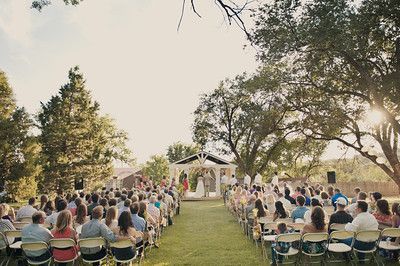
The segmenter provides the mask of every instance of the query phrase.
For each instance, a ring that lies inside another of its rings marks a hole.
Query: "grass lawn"
[[[197,202],[183,202],[181,210],[181,215],[175,217],[173,226],[167,228],[162,237],[160,248],[152,250],[148,256],[144,261],[146,265],[270,265],[265,261],[262,260],[261,249],[255,247],[243,234],[238,224],[225,208],[222,201],[199,201]]]

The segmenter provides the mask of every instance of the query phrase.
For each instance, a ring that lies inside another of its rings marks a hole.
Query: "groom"
[[[209,197],[210,188],[212,176],[210,175],[209,171],[207,171],[204,177],[205,191],[205,197]]]

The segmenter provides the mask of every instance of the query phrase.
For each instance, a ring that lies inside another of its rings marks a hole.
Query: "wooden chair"
[[[76,243],[73,239],[65,238],[61,238],[57,239],[51,239],[50,242],[50,247],[53,249],[61,249],[76,248]],[[71,262],[74,263],[78,258],[78,252],[76,252],[76,254],[75,258],[68,260],[58,260],[54,258],[54,262],[61,263],[67,263]]]
[[[29,243],[23,243],[21,244],[21,248],[24,252],[29,251],[39,251],[44,250],[48,251],[49,250],[48,245],[44,242],[33,242]],[[47,259],[40,261],[36,261],[29,258],[25,256],[26,259],[30,265],[40,265],[44,264],[51,265],[52,258],[51,256]]]

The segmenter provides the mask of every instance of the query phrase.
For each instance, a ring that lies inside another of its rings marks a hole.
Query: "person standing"
[[[212,177],[210,173],[208,172],[210,171],[207,171],[204,177],[205,191],[205,197],[209,197],[211,181]]]
[[[249,188],[251,181],[251,177],[250,176],[246,174],[244,177],[244,185],[247,185]]]
[[[189,187],[189,183],[187,174],[185,172],[184,177],[183,182],[182,182],[184,190],[184,197],[187,197],[188,195]]]

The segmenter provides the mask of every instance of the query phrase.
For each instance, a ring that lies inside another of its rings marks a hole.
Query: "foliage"
[[[255,14],[256,26],[252,36],[253,44],[259,48],[259,58],[266,63],[278,61],[287,65],[287,74],[281,84],[286,87],[287,97],[294,109],[298,111],[302,120],[303,131],[307,136],[324,141],[336,140],[354,149],[379,167],[400,186],[400,161],[398,155],[398,140],[400,132],[400,37],[400,6],[396,0],[385,1],[381,0],[363,1],[358,2],[342,0],[307,1],[275,0],[264,4]],[[371,145],[385,156],[387,162],[379,162],[377,154],[369,153],[365,147]],[[383,118],[375,124],[366,121],[367,117],[372,115],[372,111],[381,113]]]
[[[169,174],[169,163],[167,157],[163,155],[154,155],[150,157],[150,158],[144,165],[142,170],[144,175],[149,177],[154,181],[159,182],[162,178],[164,176],[168,176]]]
[[[6,185],[6,190],[8,191],[8,195],[14,203],[15,202],[20,202],[26,200],[27,200],[34,195],[37,195],[37,186],[38,188],[37,182],[33,176],[28,176],[30,177],[21,177],[20,179],[16,180],[8,181]]]
[[[187,144],[180,142],[176,142],[168,147],[166,156],[167,156],[169,162],[172,163],[180,160],[190,156],[197,153],[201,150],[200,146],[196,144]]]
[[[286,102],[282,89],[279,83],[282,77],[279,64],[263,67],[256,75],[249,77],[245,74],[238,76],[232,80],[224,80],[216,90],[201,96],[200,103],[195,112],[195,121],[193,127],[194,141],[203,145],[212,144],[214,148],[225,154],[233,153],[240,172],[254,177],[257,173],[263,173],[271,169],[273,162],[283,161],[288,165],[295,166],[297,160],[307,158],[310,154],[317,161],[325,146],[321,144],[318,148],[315,144],[305,147],[313,142],[303,138],[300,142],[298,138],[299,124],[291,108]]]
[[[38,116],[41,132],[40,139],[42,146],[42,153],[44,177],[40,185],[41,190],[57,191],[61,190],[68,191],[74,190],[74,180],[83,178],[86,189],[92,188],[112,175],[114,160],[130,162],[130,152],[126,147],[127,135],[124,131],[118,130],[110,118],[99,114],[99,104],[93,101],[90,92],[85,86],[85,81],[77,66],[69,71],[69,82],[61,87],[58,94],[42,105],[42,109]]]
[[[33,185],[32,190],[36,189],[34,186],[35,180],[40,173],[40,168],[38,158],[40,147],[37,142],[36,138],[32,137],[29,133],[32,127],[32,121],[24,108],[17,107],[13,95],[12,89],[8,82],[5,73],[0,71],[0,160],[0,184],[3,188],[5,184],[9,194],[13,200],[24,195],[21,190],[27,187],[27,182]]]

